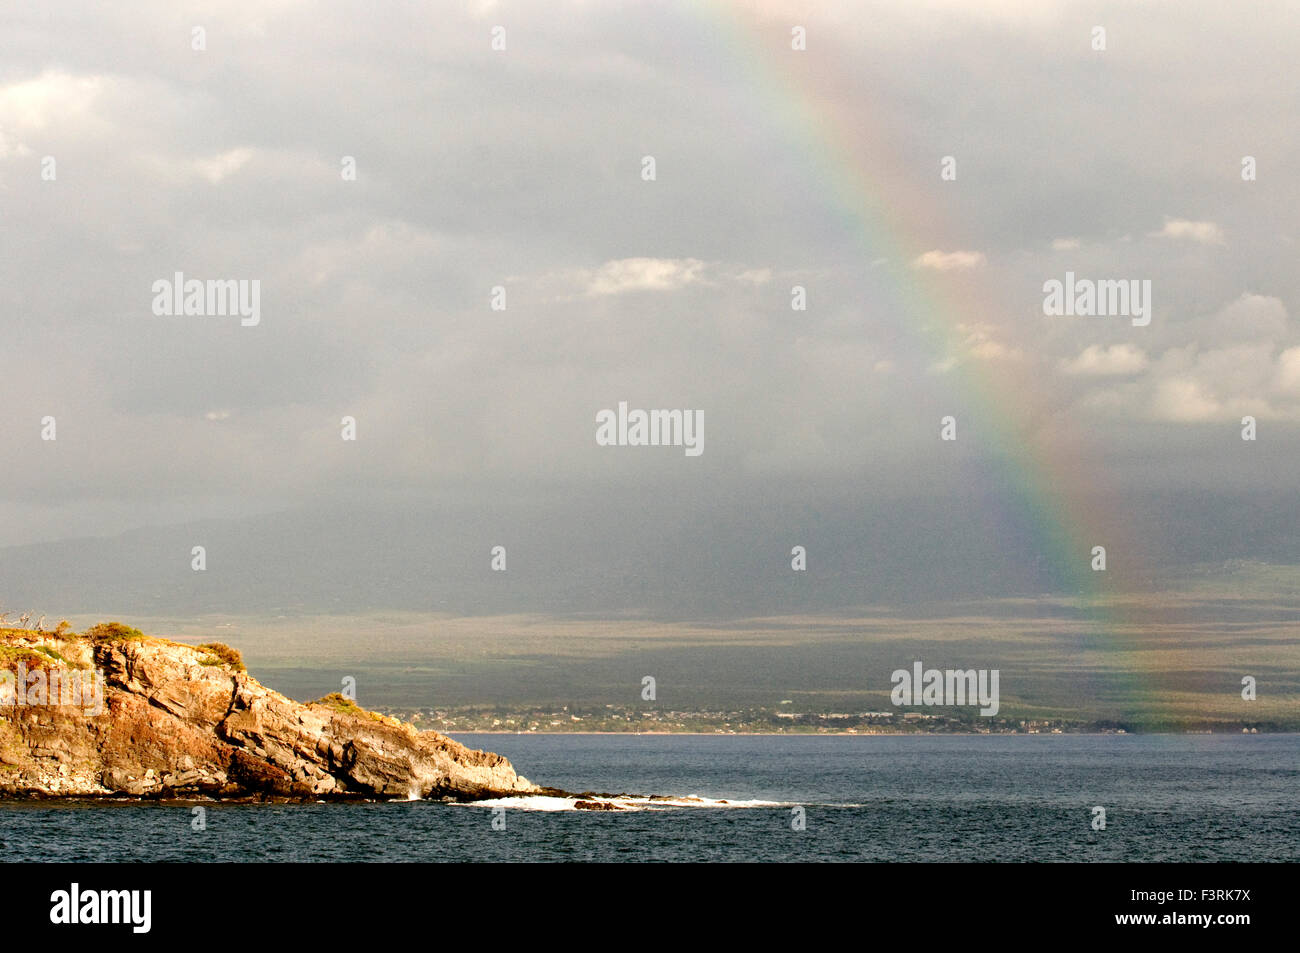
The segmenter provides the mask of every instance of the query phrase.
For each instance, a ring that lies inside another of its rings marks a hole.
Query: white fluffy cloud
[[[1292,347],[1282,352],[1277,362],[1274,386],[1276,391],[1283,395],[1300,399],[1300,347]]]
[[[999,336],[998,329],[988,324],[960,324],[957,330],[963,334],[962,346],[966,354],[977,359],[988,361],[999,360],[1018,360],[1024,356],[1019,348],[1006,344]]]
[[[1158,237],[1179,240],[1188,240],[1203,244],[1220,245],[1224,244],[1224,234],[1217,224],[1207,221],[1194,221],[1182,219],[1167,219],[1161,230],[1148,233],[1153,237]]]
[[[105,78],[98,75],[74,75],[59,71],[47,71],[38,76],[0,87],[0,124],[32,133],[38,133],[56,124],[82,123],[93,119],[96,103],[106,84]]]
[[[213,184],[219,183],[228,176],[238,171],[254,156],[254,150],[247,148],[242,147],[233,149],[205,158],[194,160],[193,164],[196,172]]]
[[[1131,344],[1093,345],[1058,366],[1064,374],[1084,378],[1129,378],[1098,383],[1084,398],[1084,404],[1093,408],[1175,424],[1199,423],[1235,419],[1244,414],[1265,418],[1300,420],[1300,346],[1296,345],[1283,302],[1270,296],[1246,294],[1204,317],[1178,324],[1166,333],[1170,344],[1153,356]]]
[[[962,250],[947,252],[939,250],[930,250],[918,256],[913,262],[914,267],[931,269],[939,271],[968,270],[984,264],[985,256],[982,252]]]
[[[1145,369],[1148,365],[1148,358],[1144,351],[1129,344],[1119,344],[1106,347],[1091,345],[1073,359],[1065,360],[1060,363],[1060,368],[1066,375],[1103,377],[1108,376],[1123,376],[1135,374]]]
[[[1222,404],[1205,391],[1200,382],[1192,378],[1173,377],[1156,382],[1149,405],[1151,418],[1164,421],[1193,423],[1211,421],[1222,414]]]
[[[705,262],[695,259],[674,259],[639,257],[607,261],[600,268],[580,273],[586,295],[595,297],[638,291],[671,291],[699,281],[705,268]]]

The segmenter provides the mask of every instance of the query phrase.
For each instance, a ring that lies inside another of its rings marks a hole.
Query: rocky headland
[[[560,792],[540,787],[518,775],[506,757],[469,748],[446,736],[362,709],[340,694],[301,704],[265,687],[245,671],[238,652],[218,642],[195,646],[147,636],[121,623],[101,624],[77,635],[63,622],[56,631],[0,628],[0,798],[135,798],[293,800],[438,798],[463,801]]]

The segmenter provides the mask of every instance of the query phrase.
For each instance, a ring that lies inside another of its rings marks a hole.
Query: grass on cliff
[[[101,622],[79,634],[73,631],[70,623],[63,619],[54,630],[35,628],[0,626],[0,667],[12,668],[20,661],[47,665],[51,662],[77,667],[83,667],[72,662],[56,649],[45,645],[28,646],[3,643],[33,640],[52,637],[64,643],[81,640],[97,645],[151,641],[141,630],[121,622]],[[197,649],[205,655],[200,664],[207,666],[228,666],[236,672],[243,673],[247,671],[240,652],[224,643],[211,642],[198,645]],[[151,639],[174,646],[191,647],[166,639]]]
[[[23,662],[30,668],[49,668],[52,663],[68,667],[79,668],[84,666],[70,660],[56,648],[46,645],[5,644],[6,642],[29,641],[38,638],[56,638],[65,643],[70,637],[64,634],[38,629],[0,628],[0,668],[15,669],[18,662]]]
[[[100,623],[86,630],[80,637],[98,643],[107,643],[127,641],[143,641],[146,637],[140,630],[120,622],[110,622],[108,623]]]
[[[211,642],[197,646],[198,650],[208,653],[208,657],[201,660],[201,664],[205,666],[228,665],[236,672],[247,672],[246,667],[242,660],[242,655],[238,650],[219,642]]]
[[[16,668],[18,662],[44,664],[48,664],[50,660],[47,656],[32,649],[20,646],[0,645],[0,668]]]
[[[379,713],[367,710],[359,706],[353,701],[340,693],[334,692],[308,703],[314,705],[321,705],[341,714],[363,716],[381,722],[388,723],[389,719]]]

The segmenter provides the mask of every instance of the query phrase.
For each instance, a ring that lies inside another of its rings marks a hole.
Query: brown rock
[[[586,800],[577,800],[575,803],[575,809],[581,810],[604,811],[611,811],[624,810],[620,806],[609,802]]]
[[[104,707],[98,715],[70,705],[26,706],[0,705],[0,797],[197,796],[306,799],[434,797],[467,800],[541,791],[499,755],[472,750],[445,736],[359,709],[347,702],[302,704],[291,700],[226,665],[201,664],[210,654],[158,638],[98,643],[69,639],[56,645],[63,656],[90,664],[104,675]]]

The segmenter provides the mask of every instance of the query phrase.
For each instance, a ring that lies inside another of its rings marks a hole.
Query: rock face
[[[470,749],[435,731],[420,731],[395,719],[364,711],[339,696],[306,705],[292,701],[204,650],[159,639],[104,641],[30,633],[19,642],[5,640],[5,692],[0,692],[0,797],[94,797],[105,796],[323,799],[334,798],[445,798],[465,800],[540,792],[540,788],[518,775],[504,756]],[[103,699],[97,713],[85,705],[15,703],[15,675],[33,665],[49,673],[102,675]]]

